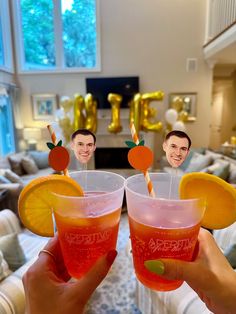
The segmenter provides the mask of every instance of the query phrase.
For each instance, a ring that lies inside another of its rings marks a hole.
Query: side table
[[[7,208],[7,198],[9,191],[6,189],[0,189],[0,210],[2,210],[6,208]]]

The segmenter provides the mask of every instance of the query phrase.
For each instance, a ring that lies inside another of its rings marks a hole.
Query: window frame
[[[14,73],[13,63],[12,42],[12,32],[10,20],[9,0],[4,0],[6,1],[0,1],[0,11],[2,30],[3,51],[4,61],[4,65],[0,65],[0,71],[8,72],[9,73]]]
[[[96,21],[97,37],[96,47],[97,45],[96,67],[92,68],[80,68],[78,67],[68,68],[64,66],[64,60],[62,34],[62,21],[60,17],[61,15],[61,0],[53,0],[54,4],[54,20],[55,42],[55,51],[56,63],[55,68],[41,69],[25,69],[24,66],[25,62],[24,57],[24,52],[22,31],[21,24],[21,19],[20,0],[13,0],[13,17],[14,23],[15,45],[17,53],[16,56],[17,69],[19,74],[34,74],[67,73],[92,73],[101,71],[101,64],[100,25],[100,0],[95,0],[96,6]]]

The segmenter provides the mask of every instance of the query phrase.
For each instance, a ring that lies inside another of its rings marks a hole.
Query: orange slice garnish
[[[83,196],[83,191],[79,184],[76,181],[69,177],[55,174],[37,178],[33,180],[27,185],[24,188],[21,192],[18,202],[18,210],[20,218],[25,227],[34,233],[43,236],[50,237],[54,235],[54,230],[52,214],[53,202],[55,201],[53,196],[51,192],[52,192],[68,196]]]
[[[211,229],[221,229],[226,227],[230,225],[236,221],[236,189],[231,185],[222,179],[218,177],[211,174],[203,173],[195,172],[197,173],[191,173],[184,175],[181,179],[179,188],[180,198],[182,199],[201,198],[205,199],[206,203],[206,210],[201,224],[203,227]]]

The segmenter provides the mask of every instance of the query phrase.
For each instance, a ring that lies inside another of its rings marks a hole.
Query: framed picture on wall
[[[55,94],[33,94],[32,97],[33,115],[33,119],[36,120],[54,120],[55,113],[58,105],[57,102],[57,95]]]

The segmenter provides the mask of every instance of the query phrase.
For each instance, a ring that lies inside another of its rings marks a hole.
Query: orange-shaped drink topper
[[[138,145],[131,141],[127,141],[125,142],[130,149],[128,153],[128,160],[131,166],[135,169],[139,170],[143,172],[146,172],[149,167],[153,164],[153,160],[154,158],[152,150],[148,147],[144,145],[144,140],[141,140]]]
[[[65,170],[68,166],[69,165],[70,157],[68,150],[64,147],[62,146],[62,142],[61,140],[56,144],[58,145],[54,145],[53,143],[48,142],[47,145],[50,150],[49,156],[48,158],[49,164],[53,169],[57,171],[61,171]]]

